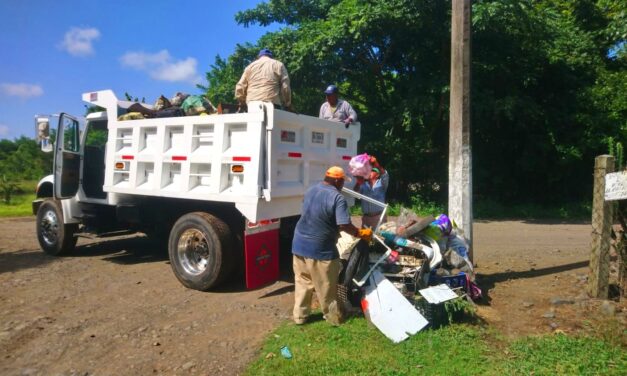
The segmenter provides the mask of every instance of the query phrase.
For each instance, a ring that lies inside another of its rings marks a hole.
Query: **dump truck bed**
[[[303,194],[307,187],[320,181],[329,166],[338,165],[346,168],[351,157],[356,154],[360,133],[360,124],[354,124],[347,128],[343,124],[275,109],[271,103],[250,102],[247,113],[224,114],[118,121],[119,109],[123,107],[110,90],[83,94],[83,100],[107,109],[109,134],[106,149],[104,191],[124,195],[137,195],[167,197],[233,203],[248,220],[257,221],[261,219],[278,218],[300,214]]]

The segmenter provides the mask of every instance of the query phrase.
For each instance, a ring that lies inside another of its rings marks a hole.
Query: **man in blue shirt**
[[[370,156],[370,163],[372,166],[372,171],[369,177],[366,178],[362,177],[356,177],[357,182],[355,186],[354,190],[366,196],[381,202],[385,203],[386,192],[389,184],[389,176],[386,170],[382,167],[374,156]],[[374,229],[378,222],[382,211],[381,207],[362,200],[361,204],[363,216],[362,217],[362,226]],[[388,219],[384,217],[384,222]]]
[[[342,316],[336,300],[338,279],[341,267],[336,244],[340,231],[345,231],[352,235],[367,239],[372,236],[372,232],[358,229],[351,223],[346,200],[341,193],[346,177],[342,168],[335,166],[328,169],[322,182],[311,187],[305,192],[301,217],[296,225],[292,248],[295,279],[295,301],[293,316],[296,325],[305,323],[310,313],[312,296],[315,289],[325,320],[333,325],[340,325]]]

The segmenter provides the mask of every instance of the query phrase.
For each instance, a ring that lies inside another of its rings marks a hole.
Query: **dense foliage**
[[[43,153],[35,141],[26,137],[22,137],[13,141],[7,140],[0,140],[0,192],[5,203],[10,202],[12,193],[19,191],[19,182],[26,180],[38,180],[52,172],[52,153]]]
[[[472,9],[472,120],[474,189],[476,198],[510,202],[544,202],[586,199],[591,191],[593,156],[607,152],[607,137],[624,142],[627,138],[627,54],[624,42],[627,38],[627,2],[606,0],[501,0],[495,1],[475,0]],[[239,45],[229,58],[218,57],[207,74],[207,94],[214,101],[233,102],[234,87],[245,66],[254,59],[259,48],[268,47],[286,64],[291,78],[295,106],[299,112],[315,115],[324,99],[322,90],[328,83],[337,83],[344,97],[358,110],[363,127],[361,149],[378,156],[392,173],[391,197],[404,201],[410,194],[445,202],[447,181],[449,80],[450,74],[450,1],[432,0],[270,0],[236,15],[236,21],[245,26],[279,24],[280,30],[266,33],[254,44]]]

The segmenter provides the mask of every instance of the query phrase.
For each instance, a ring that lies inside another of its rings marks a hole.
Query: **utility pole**
[[[472,230],[473,221],[472,208],[472,160],[471,147],[470,90],[471,38],[471,0],[452,0],[451,60],[450,95],[449,172],[449,196],[448,205],[449,217],[457,223],[469,244],[469,258],[473,261]]]

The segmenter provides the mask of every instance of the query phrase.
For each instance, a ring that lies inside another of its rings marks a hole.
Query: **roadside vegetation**
[[[593,337],[577,337],[561,334],[522,338],[510,341],[504,339],[490,329],[477,325],[455,324],[435,330],[424,330],[400,344],[393,344],[363,318],[351,318],[340,327],[331,327],[323,320],[300,326],[289,323],[284,324],[268,336],[257,359],[246,370],[246,375],[292,375],[296,374],[319,375],[456,375],[621,375],[627,366],[627,356],[620,344],[607,342]],[[281,355],[282,346],[288,346],[293,358],[288,360]]]
[[[34,194],[37,182],[43,177],[51,173],[52,169],[52,153],[43,153],[33,139],[22,137],[12,141],[4,139],[0,141],[0,217],[26,216],[32,214],[31,203],[35,196]]]
[[[627,1],[616,0],[541,1],[521,0],[478,0],[472,2],[472,45],[471,114],[473,187],[476,218],[561,218],[584,217],[591,197],[594,157],[608,152],[608,144],[627,143]],[[374,155],[390,173],[389,200],[407,205],[416,194],[425,202],[445,203],[447,199],[451,1],[355,0],[297,1],[268,0],[236,14],[236,21],[243,26],[279,25],[254,42],[237,45],[231,55],[217,58],[206,75],[205,93],[214,103],[234,101],[233,89],[245,66],[255,59],[260,48],[270,48],[289,70],[295,108],[300,113],[316,116],[324,99],[322,91],[330,82],[339,86],[341,96],[350,102],[358,113],[362,128],[359,150]]]
[[[31,204],[35,197],[35,190],[38,181],[34,180],[23,180],[14,182],[15,185],[12,190],[8,204],[5,200],[0,200],[0,217],[15,217],[32,215],[32,208]]]

